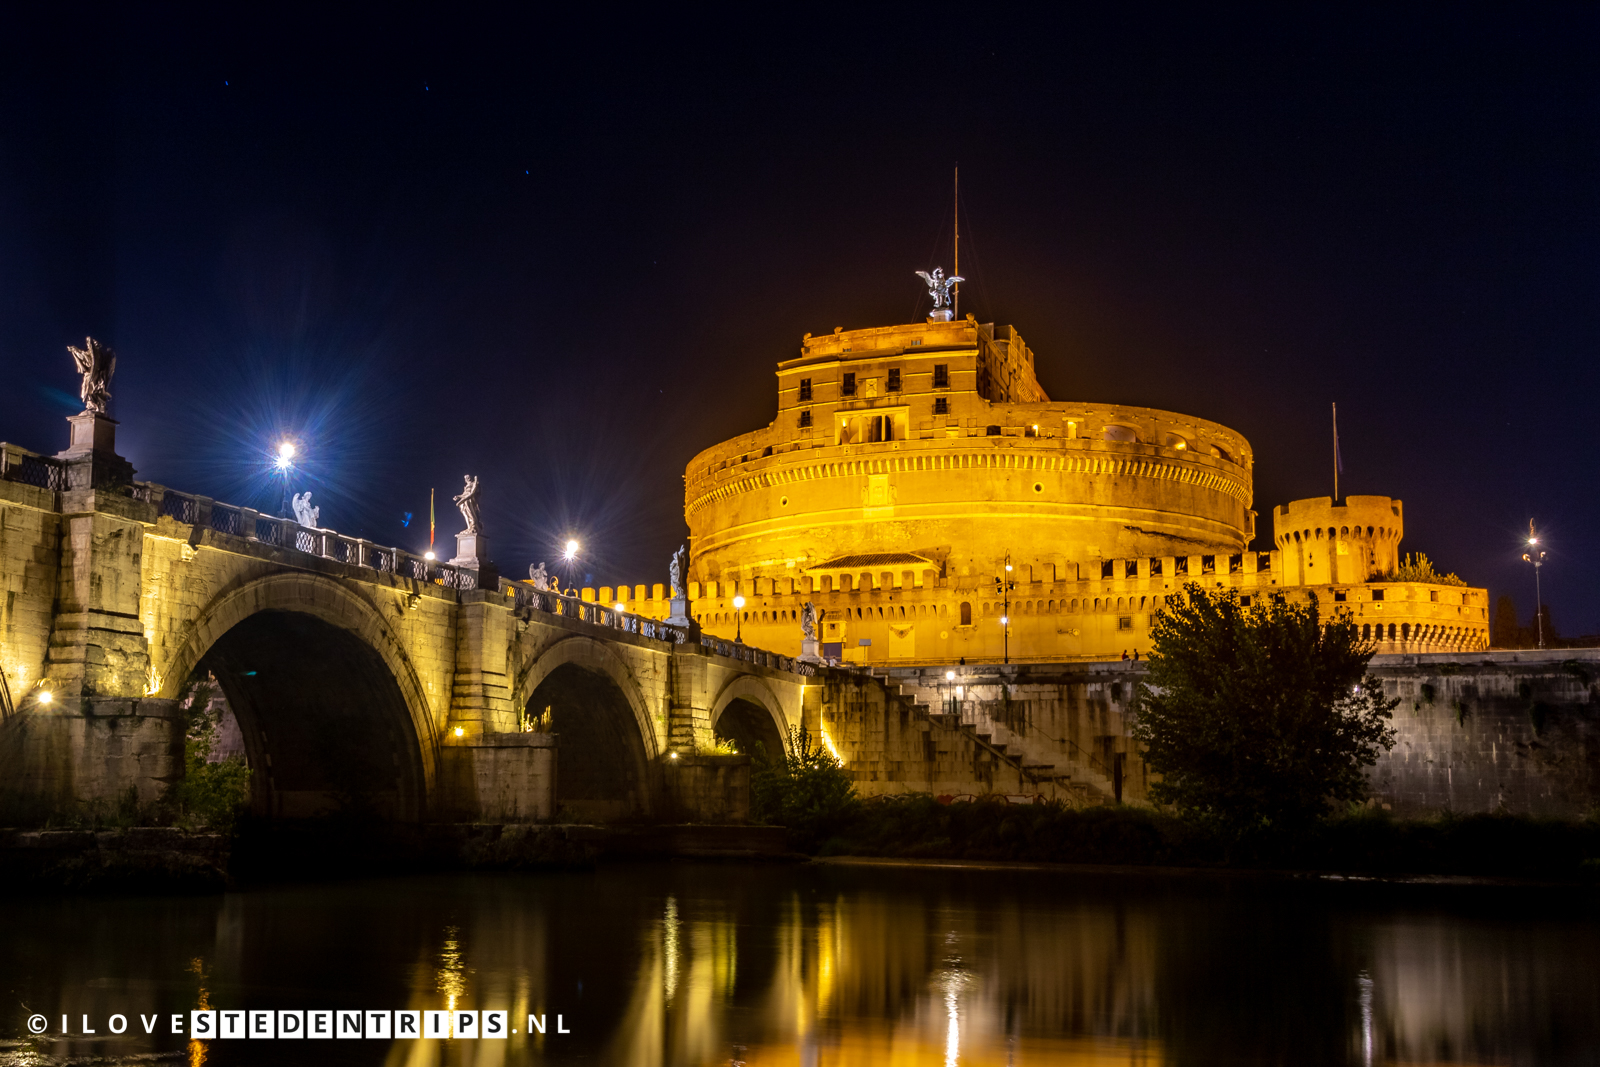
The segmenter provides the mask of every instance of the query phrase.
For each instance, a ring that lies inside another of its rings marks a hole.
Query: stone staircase
[[[936,710],[932,702],[938,699],[937,694],[920,687],[907,686],[884,671],[872,670],[872,674],[881,681],[891,698],[897,697],[908,704],[917,716],[940,728],[959,731],[1001,761],[1019,771],[1023,780],[1042,785],[1051,783],[1075,807],[1103,806],[1113,802],[1114,785],[1097,760],[1068,741],[1074,752],[1062,766],[1060,755],[1046,751],[1033,751],[1039,747],[968,703],[960,712]]]

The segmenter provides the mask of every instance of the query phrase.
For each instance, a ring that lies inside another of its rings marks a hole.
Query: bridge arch
[[[754,743],[761,743],[770,759],[787,750],[788,728],[790,724],[777,695],[765,681],[752,675],[739,675],[727,682],[712,702],[710,717],[713,731],[717,737],[735,741],[742,754],[753,754]]]
[[[656,723],[637,675],[609,644],[581,634],[564,637],[539,653],[523,674],[516,688],[516,705],[535,722],[536,728],[557,734],[556,801],[561,817],[601,821],[652,813],[656,783],[655,762],[663,747]]]
[[[349,802],[371,803],[393,817],[421,819],[435,790],[439,733],[424,690],[404,645],[386,622],[378,606],[345,583],[323,575],[300,572],[269,575],[222,592],[200,612],[161,674],[160,697],[179,698],[191,676],[204,671],[213,674],[239,721],[252,767],[252,806],[264,815],[308,815]]]

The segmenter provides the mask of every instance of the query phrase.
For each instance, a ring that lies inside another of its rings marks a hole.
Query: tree
[[[1498,598],[1491,632],[1494,645],[1501,648],[1517,648],[1525,645],[1525,633],[1519,623],[1514,600],[1508,595],[1503,595]]]
[[[1346,612],[1324,621],[1314,594],[1303,604],[1289,604],[1280,596],[1244,609],[1236,591],[1210,593],[1192,583],[1156,617],[1147,680],[1139,686],[1139,712],[1131,733],[1144,750],[1146,764],[1161,777],[1150,789],[1155,800],[1239,834],[1300,827],[1326,813],[1331,802],[1360,800],[1365,794],[1364,770],[1395,742],[1388,722],[1398,700],[1385,700],[1380,683],[1364,674],[1375,647],[1360,640],[1358,626]]]
[[[854,793],[852,780],[839,759],[816,741],[805,727],[789,727],[788,749],[771,757],[759,743],[752,775],[752,813],[757,821],[789,828],[791,846],[802,851],[812,849],[838,830],[856,811],[859,802]]]

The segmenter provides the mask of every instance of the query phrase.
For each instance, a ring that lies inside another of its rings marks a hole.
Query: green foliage
[[[174,788],[171,799],[178,806],[178,822],[191,830],[205,828],[228,834],[248,802],[250,770],[242,758],[233,755],[214,763],[208,760],[217,740],[223,706],[214,702],[216,684],[208,680],[193,684],[184,706],[186,721],[184,764],[185,778]]]
[[[1183,598],[1172,598],[1153,624],[1148,679],[1139,686],[1137,719],[1131,732],[1160,781],[1151,783],[1151,796],[1189,818],[1215,825],[1234,835],[1302,828],[1328,812],[1330,803],[1359,801],[1367,793],[1363,771],[1395,742],[1388,722],[1398,701],[1384,699],[1380,683],[1364,675],[1374,649],[1360,640],[1358,627],[1346,613],[1324,622],[1314,594],[1302,605],[1277,598],[1242,609],[1236,591],[1211,593],[1192,583]]]
[[[1424,553],[1418,552],[1414,557],[1410,554],[1406,555],[1398,568],[1386,575],[1376,576],[1374,580],[1384,581],[1417,582],[1439,585],[1466,586],[1465,581],[1453,573],[1441,575],[1435,571],[1433,563]]]
[[[860,807],[849,775],[840,761],[814,740],[805,727],[790,727],[787,750],[773,759],[759,744],[751,780],[752,813],[756,821],[789,828],[791,848],[808,852],[843,826]]]

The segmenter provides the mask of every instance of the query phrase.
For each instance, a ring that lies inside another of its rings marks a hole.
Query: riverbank
[[[0,893],[56,892],[125,893],[213,893],[248,885],[385,875],[482,871],[527,871],[589,868],[604,862],[687,858],[714,861],[790,861],[804,858],[789,852],[784,828],[742,825],[547,825],[466,823],[384,824],[361,819],[331,819],[243,823],[234,834],[189,833],[175,827],[136,827],[105,830],[0,830]]]
[[[1244,839],[1147,809],[1124,807],[1072,809],[1054,805],[1012,805],[983,801],[942,804],[926,795],[865,803],[832,827],[817,849],[818,856],[1166,868],[1336,872],[1356,876],[1507,878],[1576,883],[1600,881],[1600,819],[1549,820],[1497,815],[1446,816],[1427,820],[1401,820],[1373,810],[1331,818],[1290,835],[1259,835]]]

